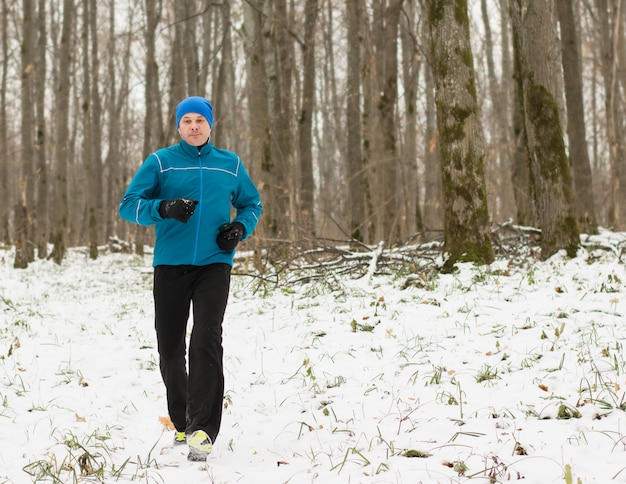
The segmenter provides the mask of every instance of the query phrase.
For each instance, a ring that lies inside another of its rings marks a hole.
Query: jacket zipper
[[[202,160],[201,155],[201,149],[202,148],[198,147],[198,160],[200,183],[200,193],[197,213],[196,236],[195,244],[194,249],[193,264],[195,265],[197,259],[197,255],[199,243],[200,233],[200,227],[202,211],[203,185]]]

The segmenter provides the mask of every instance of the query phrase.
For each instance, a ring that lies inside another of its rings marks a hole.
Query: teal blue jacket
[[[156,236],[153,265],[195,265],[200,266],[216,263],[233,264],[234,251],[226,252],[218,247],[216,240],[221,225],[231,222],[231,207],[235,209],[235,221],[242,223],[245,229],[244,240],[252,234],[259,220],[262,210],[259,193],[238,156],[232,152],[214,147],[210,142],[199,149],[181,140],[179,144],[161,149],[148,156],[131,181],[119,206],[119,214],[124,220],[146,226],[155,225]],[[161,217],[158,210],[162,200],[185,198],[199,201],[194,213],[186,223]]]

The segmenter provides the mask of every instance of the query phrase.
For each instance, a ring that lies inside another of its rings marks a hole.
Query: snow
[[[626,482],[626,363],[624,357],[624,266],[620,258],[626,234],[603,231],[597,236],[584,236],[585,245],[574,260],[560,253],[544,262],[527,255],[512,264],[504,258],[484,267],[461,263],[457,273],[382,274],[370,266],[362,278],[331,274],[321,280],[297,284],[277,284],[248,276],[233,276],[230,300],[224,324],[226,394],[222,430],[207,463],[187,462],[185,446],[172,447],[173,431],[166,428],[167,414],[153,327],[151,257],[107,252],[94,262],[84,249],[72,249],[61,266],[41,259],[22,270],[12,268],[13,252],[9,247],[0,251],[0,483],[52,482],[389,483],[524,482]]]

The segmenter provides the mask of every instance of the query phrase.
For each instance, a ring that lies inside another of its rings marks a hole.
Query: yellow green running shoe
[[[188,461],[204,461],[212,450],[212,442],[209,436],[202,430],[195,431],[188,437],[187,441],[189,448]]]
[[[177,431],[175,432],[174,441],[174,445],[182,445],[186,443],[186,433],[184,432]]]

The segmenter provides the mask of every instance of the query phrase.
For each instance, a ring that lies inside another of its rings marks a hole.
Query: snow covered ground
[[[274,483],[389,483],[524,482],[626,482],[626,390],[624,264],[619,260],[626,233],[602,232],[599,236],[585,237],[586,246],[574,260],[559,254],[544,262],[528,258],[513,266],[501,258],[486,268],[463,263],[456,274],[372,275],[357,279],[330,274],[321,282],[276,286],[248,276],[234,276],[224,328],[226,393],[222,431],[206,464],[187,462],[185,447],[173,448],[153,331],[151,257],[107,253],[94,262],[82,250],[72,250],[62,265],[37,260],[24,270],[13,269],[13,250],[0,248],[0,482]]]

